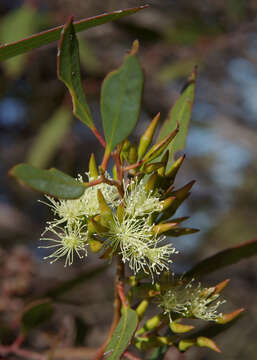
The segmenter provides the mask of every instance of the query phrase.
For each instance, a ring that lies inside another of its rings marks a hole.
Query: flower
[[[152,232],[152,227],[149,223],[150,219],[148,218],[139,219],[134,217],[124,216],[123,220],[120,222],[116,216],[114,216],[113,221],[110,225],[109,231],[107,235],[108,242],[112,247],[114,252],[118,249],[124,263],[128,262],[131,269],[136,273],[142,270],[146,273],[151,273],[152,277],[154,273],[158,274],[165,269],[168,270],[171,262],[170,255],[176,253],[176,251],[172,244],[161,245],[166,237],[159,237]]]
[[[226,301],[222,300],[217,301],[220,295],[215,292],[215,287],[207,288],[202,288],[200,283],[196,286],[194,284],[194,280],[192,280],[186,284],[180,281],[180,282],[174,285],[174,287],[164,292],[161,296],[160,304],[164,309],[164,313],[170,314],[172,312],[180,314],[184,317],[193,318],[197,318],[208,321],[216,321],[223,313],[218,313],[217,308]]]
[[[70,224],[80,221],[83,221],[85,217],[91,217],[99,213],[99,204],[97,198],[97,191],[100,189],[105,198],[107,203],[111,206],[114,207],[118,205],[118,192],[116,187],[105,183],[101,183],[94,186],[87,188],[84,193],[80,198],[76,199],[68,200],[64,200],[60,199],[56,200],[53,197],[46,196],[50,203],[42,202],[50,207],[54,214],[57,218],[47,223],[52,227],[65,223]],[[79,181],[83,181],[81,176],[78,177]]]
[[[125,210],[128,215],[137,217],[138,216],[146,216],[152,213],[156,212],[160,212],[162,209],[162,202],[160,201],[157,193],[153,191],[146,191],[144,182],[142,180],[139,182],[132,180],[125,188],[125,194],[124,198]]]
[[[87,230],[80,225],[80,224],[75,222],[74,224],[69,223],[63,228],[58,226],[54,227],[48,227],[43,233],[44,235],[47,231],[53,234],[52,237],[44,237],[39,240],[45,241],[49,241],[51,243],[45,246],[41,246],[38,248],[54,249],[55,251],[51,254],[43,258],[46,259],[52,259],[50,263],[53,263],[62,257],[66,257],[65,262],[65,267],[72,264],[74,259],[74,253],[81,259],[85,256],[87,256],[87,243],[88,237]]]

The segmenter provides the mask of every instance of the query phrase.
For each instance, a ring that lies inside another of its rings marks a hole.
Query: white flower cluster
[[[113,212],[113,220],[109,222],[107,231],[100,235],[103,241],[105,247],[111,247],[113,252],[120,254],[124,263],[127,262],[132,270],[136,273],[142,270],[146,273],[153,275],[169,269],[169,265],[172,261],[170,257],[172,254],[177,253],[172,244],[164,244],[165,237],[157,235],[153,232],[153,226],[151,222],[151,215],[157,212],[161,212],[163,206],[157,193],[146,191],[144,182],[131,181],[125,188],[124,198],[120,200],[117,188],[106,183],[102,183],[86,189],[84,193],[79,199],[69,200],[56,200],[48,196],[49,203],[46,203],[51,209],[56,218],[48,223],[43,235],[48,232],[52,235],[40,239],[51,243],[42,247],[56,250],[44,259],[51,259],[51,263],[62,257],[66,257],[65,265],[71,265],[75,254],[80,258],[87,255],[88,236],[87,223],[94,216],[100,214],[99,204],[96,191],[101,190],[103,197]],[[119,220],[115,210],[123,200],[124,208],[124,214],[122,220]],[[78,181],[83,181],[80,177]]]
[[[170,256],[177,252],[172,244],[163,244],[165,240],[165,236],[157,236],[153,231],[153,225],[151,225],[151,214],[162,211],[162,203],[157,195],[153,191],[147,192],[143,181],[138,182],[132,181],[125,187],[124,204],[124,209],[125,213],[121,223],[115,216],[108,235],[108,238],[114,250],[119,247],[123,262],[128,262],[131,269],[137,274],[142,269],[146,274],[150,273],[153,279],[154,273],[159,274],[164,270],[169,270],[169,263],[172,263]]]
[[[166,237],[157,237],[152,231],[152,226],[149,225],[149,218],[141,219],[137,219],[134,217],[129,217],[125,215],[121,223],[119,222],[118,218],[114,217],[114,221],[111,226],[108,238],[114,250],[119,247],[123,262],[128,262],[131,269],[136,273],[142,270],[146,273],[151,273],[152,277],[154,273],[159,274],[165,269],[168,270],[171,262],[170,255],[176,253],[175,249],[171,244],[161,245]]]
[[[215,321],[223,315],[217,311],[218,307],[226,301],[224,300],[216,300],[221,296],[217,293],[215,293],[215,287],[207,288],[202,288],[200,283],[197,285],[194,284],[194,280],[192,280],[186,284],[182,283],[177,285],[177,284],[171,289],[167,290],[161,297],[160,306],[164,307],[164,313],[169,314],[170,318],[172,312],[180,314],[184,317],[196,318],[208,321]]]
[[[109,185],[105,183],[101,183],[89,188],[85,190],[84,194],[79,199],[69,200],[56,200],[52,197],[46,196],[50,203],[44,202],[47,206],[49,206],[56,217],[53,221],[48,222],[45,230],[42,235],[42,236],[46,233],[50,233],[52,237],[43,237],[40,240],[51,242],[50,244],[45,246],[39,246],[42,248],[58,248],[55,252],[43,259],[52,259],[51,264],[62,257],[66,257],[65,266],[73,264],[74,252],[80,258],[87,256],[88,234],[86,224],[87,219],[99,213],[99,206],[97,198],[97,191],[100,189],[109,205],[113,207],[117,206],[118,202],[118,192],[116,187]],[[80,175],[79,177],[79,181],[83,181]]]
[[[131,181],[128,186],[125,186],[125,193],[124,200],[126,212],[129,215],[135,217],[149,215],[155,212],[160,212],[162,209],[162,202],[159,200],[159,196],[152,191],[147,192],[144,185],[143,180],[139,181],[141,182]]]

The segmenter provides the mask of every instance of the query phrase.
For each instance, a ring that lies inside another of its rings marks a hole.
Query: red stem
[[[117,290],[121,301],[124,307],[128,307],[128,305],[126,297],[124,291],[123,283],[122,282],[118,282],[117,286]]]
[[[99,184],[104,182],[104,180],[102,179],[97,179],[92,181],[88,183],[86,183],[87,188],[88,187],[91,187]]]
[[[106,171],[110,157],[110,152],[106,149],[102,162],[101,166],[104,171]]]
[[[19,348],[24,341],[25,340],[25,336],[22,334],[20,334],[15,340],[11,346],[11,348],[15,349]]]
[[[106,143],[105,141],[99,132],[95,127],[92,127],[91,129],[92,131],[99,141],[101,145],[105,148],[106,148]]]
[[[140,161],[134,164],[127,166],[123,168],[123,171],[128,171],[132,169],[136,168],[143,164],[144,160],[140,160]]]

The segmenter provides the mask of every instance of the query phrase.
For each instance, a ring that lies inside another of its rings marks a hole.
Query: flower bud
[[[167,136],[161,141],[153,146],[144,157],[144,160],[148,162],[152,161],[153,160],[163,153],[163,152],[176,135],[178,132],[178,126],[172,133]]]
[[[151,122],[143,135],[141,136],[138,149],[138,158],[141,159],[144,155],[147,149],[151,142],[156,129],[158,123],[160,118],[160,113],[158,113]]]
[[[137,159],[137,144],[136,142],[130,147],[128,155],[128,163],[131,164],[132,164],[136,163]]]
[[[221,351],[216,344],[212,339],[205,337],[201,336],[197,338],[196,342],[197,346],[202,347],[207,347],[216,352],[220,353]]]
[[[120,223],[122,222],[124,215],[125,212],[124,208],[124,204],[125,203],[121,202],[118,207],[117,210],[117,216]]]
[[[191,347],[195,345],[196,345],[196,340],[192,339],[182,339],[184,340],[180,340],[179,343],[178,347],[181,352],[184,352]]]
[[[103,245],[103,243],[99,240],[93,238],[89,238],[88,242],[89,244],[90,250],[95,253],[100,251],[102,249]]]
[[[108,223],[109,221],[113,219],[113,216],[112,211],[108,205],[100,189],[99,191],[98,189],[97,194],[97,195],[99,206],[101,217],[104,221]]]
[[[163,163],[161,162],[157,162],[155,163],[147,164],[143,167],[143,171],[148,174],[149,174],[161,168],[162,166],[163,168]]]
[[[219,324],[225,324],[237,318],[241,313],[245,311],[245,309],[243,308],[239,308],[241,309],[238,309],[230,313],[225,314],[221,314],[223,315],[217,319],[216,322]]]
[[[162,201],[163,208],[162,209],[163,211],[167,209],[172,205],[176,198],[175,196],[171,196]]]
[[[169,150],[167,150],[163,156],[161,160],[161,161],[163,164],[163,165],[159,170],[158,168],[158,173],[160,176],[164,176],[165,172],[169,157]]]
[[[185,155],[184,155],[180,157],[172,164],[172,165],[169,171],[168,170],[165,176],[171,180],[172,181],[174,181],[175,178],[177,173],[181,166],[185,158]]]
[[[195,328],[194,326],[190,325],[185,325],[180,323],[176,321],[172,321],[170,324],[170,328],[173,332],[174,333],[185,333],[190,331]]]
[[[154,190],[157,184],[159,179],[159,175],[157,173],[153,173],[149,178],[145,185],[145,188],[147,192]]]
[[[99,176],[97,169],[96,163],[95,161],[95,157],[93,153],[92,153],[90,158],[89,165],[89,174],[90,178],[97,179]]]
[[[176,226],[177,226],[177,223],[166,223],[164,224],[159,224],[154,226],[152,230],[156,235],[159,235],[166,232],[170,230]]]

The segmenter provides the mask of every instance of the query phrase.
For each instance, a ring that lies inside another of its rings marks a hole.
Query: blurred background
[[[200,233],[175,239],[174,244],[181,252],[175,261],[175,270],[182,273],[198,261],[227,247],[256,238],[257,192],[257,2],[253,0],[199,1],[149,0],[150,8],[118,21],[79,34],[82,71],[87,97],[95,119],[100,129],[99,99],[101,83],[106,74],[120,65],[135,38],[140,40],[140,57],[146,77],[141,120],[133,135],[136,139],[159,110],[163,121],[196,63],[199,68],[195,104],[185,151],[187,157],[177,181],[178,187],[193,179],[197,181],[191,196],[178,215],[191,215],[188,226],[200,228]],[[0,64],[1,81],[0,86],[0,271],[0,334],[2,342],[9,344],[15,333],[18,317],[29,297],[49,295],[49,290],[55,293],[58,304],[53,319],[34,333],[33,338],[26,341],[41,350],[57,343],[67,347],[80,346],[98,347],[103,341],[111,319],[112,307],[112,286],[113,268],[95,278],[95,271],[101,262],[93,255],[85,263],[79,262],[68,269],[60,262],[53,265],[43,261],[46,252],[38,248],[40,235],[50,215],[49,208],[38,202],[42,196],[19,186],[8,175],[8,170],[17,163],[27,162],[43,168],[56,167],[73,175],[86,172],[90,153],[94,151],[99,164],[103,152],[95,139],[84,125],[72,117],[71,102],[66,90],[56,76],[56,60],[57,50],[56,43]],[[142,5],[147,2],[139,0],[55,0],[0,0],[0,42],[5,43],[21,39],[26,36],[64,23],[71,14],[77,19],[98,15],[104,12]],[[246,314],[232,329],[215,339],[223,351],[221,359],[256,359],[257,303],[257,267],[255,257],[217,272],[202,281],[204,285],[212,285],[226,278],[233,279],[224,293],[228,301],[226,307],[229,311],[239,307],[247,308]],[[184,355],[168,354],[166,359],[216,359],[219,355],[204,349],[191,349]],[[69,286],[58,292],[60,282],[69,282]],[[73,359],[72,355],[60,354],[56,357]]]

